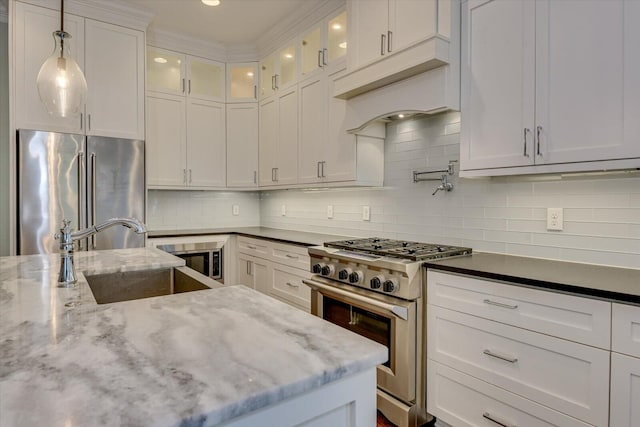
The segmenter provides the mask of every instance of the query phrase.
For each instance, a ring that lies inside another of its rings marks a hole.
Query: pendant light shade
[[[39,72],[37,79],[38,95],[50,114],[62,117],[71,117],[79,115],[83,109],[87,92],[87,84],[82,71],[71,55],[70,43],[71,35],[63,31],[64,2],[61,6],[61,30],[53,33],[55,45],[52,55],[46,59]]]

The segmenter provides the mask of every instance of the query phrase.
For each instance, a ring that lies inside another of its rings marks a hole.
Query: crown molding
[[[69,13],[88,18],[111,23],[125,27],[138,30],[145,31],[149,25],[154,15],[148,10],[133,6],[121,0],[65,0],[65,13]],[[59,0],[20,0],[20,1],[38,6],[60,11],[60,4]]]
[[[311,2],[305,3],[307,7],[300,7],[295,13],[290,15],[264,34],[256,43],[257,50],[260,58],[265,57],[331,13],[341,8],[345,7],[346,0],[326,0],[319,4]]]
[[[152,46],[176,51],[187,54],[206,58],[223,62],[227,61],[227,52],[225,48],[222,44],[205,40],[166,30],[153,28],[153,26],[148,29],[146,36],[147,44]]]

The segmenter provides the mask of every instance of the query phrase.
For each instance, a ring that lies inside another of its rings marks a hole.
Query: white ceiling
[[[221,5],[213,7],[206,6],[199,0],[126,0],[126,2],[147,10],[155,14],[149,29],[163,30],[181,34],[209,42],[216,42],[228,47],[254,45],[258,44],[261,37],[280,22],[290,23],[292,17],[301,19],[308,13],[315,9],[326,0],[221,0]]]

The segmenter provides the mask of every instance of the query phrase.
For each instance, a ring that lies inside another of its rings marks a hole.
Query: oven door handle
[[[350,292],[328,285],[314,281],[304,279],[303,283],[315,290],[320,291],[325,291],[338,295],[369,305],[376,307],[404,320],[408,320],[409,313],[407,308],[383,302],[354,293]]]

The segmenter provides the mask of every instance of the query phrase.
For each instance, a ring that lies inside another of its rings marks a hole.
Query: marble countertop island
[[[188,426],[215,425],[252,412],[380,364],[387,359],[386,349],[382,346],[243,286],[236,286],[102,305],[97,305],[82,273],[77,287],[70,289],[56,288],[59,255],[0,257],[0,426],[44,425],[49,426]],[[143,248],[76,253],[76,271],[94,274],[182,266],[184,261],[156,249]]]

